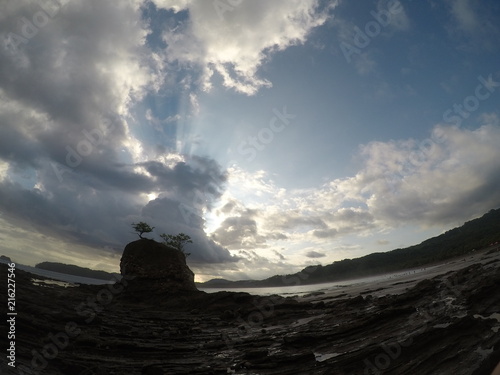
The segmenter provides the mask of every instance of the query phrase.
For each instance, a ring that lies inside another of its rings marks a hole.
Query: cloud
[[[273,223],[272,225],[274,228],[278,228],[282,230],[289,230],[303,227],[304,228],[322,228],[326,229],[327,225],[323,219],[314,214],[305,212],[301,210],[296,209],[292,209],[284,212],[279,212],[270,216],[267,220]]]
[[[491,209],[500,206],[500,193],[497,188],[500,181],[500,170],[497,161],[500,156],[500,129],[497,115],[487,114],[481,117],[488,122],[473,130],[441,125],[437,125],[428,139],[419,141],[411,139],[383,142],[373,142],[360,146],[359,153],[361,168],[351,177],[331,180],[316,188],[289,190],[285,191],[260,174],[257,180],[247,173],[244,182],[248,184],[256,198],[246,206],[232,199],[226,206],[228,217],[215,232],[234,250],[246,248],[263,249],[278,246],[272,233],[286,237],[289,244],[299,243],[315,247],[324,246],[331,247],[332,243],[348,236],[362,237],[386,232],[402,225],[414,225],[424,228],[449,228],[481,215]],[[231,181],[240,181],[229,175],[228,192],[234,191]]]
[[[195,205],[198,199],[203,207],[209,206],[212,201],[220,196],[227,177],[220,167],[214,160],[195,156],[191,156],[189,163],[182,161],[177,162],[173,166],[169,166],[162,162],[154,160],[138,163],[135,165],[142,167],[155,182],[155,184],[160,190],[164,189],[169,191],[179,197],[184,196],[184,199],[193,200]],[[196,194],[200,195],[197,198]]]
[[[277,250],[273,250],[273,253],[277,256],[279,260],[283,261],[286,260],[286,257],[278,251]]]
[[[149,202],[142,210],[141,217],[145,219],[155,227],[155,232],[159,234],[165,233],[170,234],[185,233],[191,237],[193,244],[186,244],[186,251],[191,253],[189,260],[190,265],[197,267],[203,266],[208,263],[217,263],[236,262],[238,258],[231,255],[227,249],[208,238],[204,230],[205,221],[202,217],[202,210],[197,211],[190,207],[184,205],[177,200],[173,200],[168,198],[158,198]]]
[[[97,1],[81,2],[77,1],[65,4],[30,39],[15,46],[6,42],[14,35],[26,35],[27,21],[43,10],[36,2],[18,1],[15,7],[8,7],[6,17],[12,21],[0,24],[0,39],[7,44],[5,48],[0,48],[0,58],[3,68],[0,72],[0,107],[4,108],[0,138],[11,141],[8,148],[19,150],[11,154],[11,162],[29,164],[34,167],[43,162],[55,161],[63,165],[67,164],[68,147],[76,150],[80,144],[81,154],[85,154],[85,162],[82,166],[90,165],[97,160],[111,164],[130,156],[127,152],[129,126],[125,119],[133,102],[143,97],[151,82],[161,78],[152,61],[145,57],[149,52],[144,44],[148,29],[141,19],[138,7],[130,2],[124,2],[117,6]],[[95,141],[90,150],[88,136]]]
[[[45,12],[43,5],[50,2],[21,1],[2,5],[0,28],[0,123],[0,208],[6,221],[51,238],[51,242],[59,242],[58,251],[66,246],[74,246],[91,255],[93,248],[116,252],[121,251],[125,243],[135,238],[130,223],[144,220],[167,233],[185,232],[193,237],[192,262],[198,264],[236,261],[228,250],[210,240],[204,231],[203,214],[224,190],[226,175],[213,160],[170,153],[164,148],[153,147],[135,136],[135,106],[161,86],[165,77],[164,66],[145,41],[151,29],[140,13],[142,1],[128,1],[117,4],[95,0],[66,2],[49,15],[45,13],[45,20],[30,37],[16,45],[9,44],[4,48],[3,42],[12,40],[12,35],[26,36],[27,22]],[[180,119],[174,116],[165,118],[166,123]],[[13,240],[9,246],[14,250],[17,242]],[[148,196],[159,197],[151,202]],[[156,121],[151,114],[145,116]]]
[[[314,230],[313,233],[314,236],[320,238],[332,238],[337,236],[338,234],[338,230],[334,228],[327,228],[329,229],[321,230]]]
[[[276,0],[272,1],[258,0],[244,0],[234,5],[226,3],[221,7],[220,2],[204,1],[189,1],[175,2],[163,0],[154,0],[155,6],[177,12],[186,12],[187,19],[177,26],[164,31],[163,39],[167,45],[166,54],[168,61],[197,66],[201,69],[200,85],[206,90],[210,90],[215,72],[221,77],[224,86],[247,95],[253,95],[261,88],[270,87],[273,83],[259,76],[259,69],[273,53],[283,50],[291,46],[304,43],[312,29],[324,24],[329,17],[328,11],[336,6],[337,2],[331,3],[326,9],[321,7],[318,0]]]
[[[314,251],[309,251],[305,254],[306,256],[306,257],[315,259],[318,258],[326,257],[326,254]]]
[[[264,246],[265,242],[265,238],[258,233],[257,224],[253,218],[255,214],[250,210],[247,211],[236,217],[229,217],[224,220],[216,231],[212,235],[213,239],[222,245],[232,249],[252,249]]]
[[[25,222],[21,225],[5,216],[0,218],[0,254],[9,254],[15,263],[26,264],[33,264],[43,261],[52,261],[70,264],[77,264],[96,269],[102,269],[111,272],[119,272],[120,255],[111,249],[80,245],[73,241],[69,242],[61,241],[60,236],[54,237],[47,233],[41,233],[36,230],[29,223]]]
[[[273,249],[259,250],[246,249],[234,252],[238,259],[238,263],[210,264],[205,264],[199,268],[195,265],[191,266],[190,256],[188,259],[190,266],[195,273],[197,280],[206,281],[212,278],[223,278],[231,280],[262,279],[275,275],[282,275],[300,271],[306,264],[290,264],[290,262],[285,262],[286,258],[277,250]]]
[[[4,214],[20,225],[28,223],[40,232],[90,246],[112,246],[119,250],[126,239],[132,240],[130,223],[145,220],[162,232],[171,233],[185,232],[194,238],[192,262],[215,262],[234,261],[228,251],[207,238],[203,228],[204,222],[202,218],[203,212],[219,194],[224,175],[222,171],[216,169],[212,162],[200,159],[197,166],[180,162],[171,167],[156,162],[147,164],[149,175],[131,171],[133,166],[108,171],[112,176],[103,173],[85,174],[67,173],[63,184],[58,183],[49,166],[37,170],[45,185],[31,189],[26,189],[18,183],[6,179],[0,183],[0,206]],[[160,198],[147,202],[146,194],[152,191],[157,192]],[[199,165],[206,167],[203,171]]]
[[[484,50],[489,51],[494,51],[498,50],[498,45],[497,41],[500,35],[495,17],[496,9],[492,9],[490,4],[486,3],[479,3],[468,0],[448,0],[449,7],[449,11],[452,17],[452,22],[447,27],[448,31],[452,37],[461,42],[458,46],[459,49],[470,51]]]
[[[367,196],[366,202],[368,209],[374,217],[394,225],[398,222],[415,223],[425,226],[458,224],[500,205],[500,194],[496,188],[499,181],[500,171],[495,159],[500,155],[500,127],[488,124],[473,130],[439,126],[434,129],[433,137],[419,143],[410,141],[385,143],[372,143],[362,147],[362,152],[367,158],[367,168],[360,172],[356,179],[349,182],[351,188],[358,191],[358,197]],[[393,150],[390,154],[386,152],[388,148]]]
[[[375,47],[372,41],[377,38],[391,38],[395,33],[409,30],[410,26],[410,21],[402,3],[384,0],[379,0],[376,8],[369,12],[370,19],[364,24],[357,24],[346,18],[341,16],[336,16],[331,22],[337,33],[337,37],[339,49],[348,63],[353,63],[357,71],[361,75],[367,75],[374,72],[377,66]]]
[[[380,0],[377,4],[377,12],[389,11],[390,17],[390,22],[389,27],[390,27],[398,31],[407,31],[410,27],[410,21],[404,7],[404,2],[398,1],[396,2],[388,0]]]
[[[451,2],[451,11],[456,20],[462,29],[466,31],[471,32],[475,31],[480,25],[479,20],[475,12],[472,7],[470,0],[455,0]]]

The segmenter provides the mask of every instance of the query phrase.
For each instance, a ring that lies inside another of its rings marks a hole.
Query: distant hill
[[[0,262],[5,263],[12,263],[12,260],[8,257],[4,255],[1,255],[0,258]]]
[[[231,283],[232,281],[225,279],[212,279],[208,281],[203,283],[197,283],[198,285],[202,284],[207,287],[209,286],[213,288],[217,288],[220,285],[224,286],[225,285],[228,283]]]
[[[97,279],[109,281],[115,277],[116,278],[121,279],[121,275],[116,273],[110,273],[103,271],[80,267],[75,265],[71,265],[54,262],[43,262],[35,265],[36,269],[37,268],[60,273],[77,276]]]
[[[223,288],[232,287],[234,288],[255,287],[255,283],[262,282],[255,280],[248,280],[232,281],[225,279],[212,279],[202,283],[195,282],[197,287],[212,288]]]
[[[221,278],[214,286],[213,280],[198,284],[199,287],[235,288],[248,287],[266,287],[322,283],[376,275],[406,269],[420,267],[464,255],[476,250],[487,247],[492,244],[500,242],[500,209],[493,209],[481,217],[470,221],[459,227],[448,231],[441,235],[428,239],[417,245],[382,253],[373,253],[356,259],[346,259],[324,266],[310,266],[295,274],[273,276],[264,280],[252,280],[230,281],[223,283]]]

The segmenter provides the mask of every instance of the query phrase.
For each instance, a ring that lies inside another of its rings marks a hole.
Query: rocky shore
[[[148,294],[144,289],[140,289],[140,295],[127,292],[129,284],[137,286],[137,279],[124,277],[121,282],[103,286],[84,285],[65,287],[47,283],[33,284],[32,280],[41,278],[16,270],[16,331],[15,346],[16,368],[7,367],[4,357],[1,374],[93,375],[240,374],[350,374],[420,374],[489,375],[500,359],[500,252],[476,254],[473,262],[420,281],[386,284],[387,288],[372,290],[365,285],[362,290],[348,289],[332,294],[319,292],[304,298],[261,297],[244,293],[225,292],[209,293],[192,290]],[[7,266],[0,266],[0,279],[7,280]],[[6,288],[1,289],[1,302],[7,304]]]

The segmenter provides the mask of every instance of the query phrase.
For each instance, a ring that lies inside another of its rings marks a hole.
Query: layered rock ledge
[[[203,292],[159,296],[141,303],[128,298],[119,298],[129,287],[126,280],[117,285],[63,287],[51,284],[32,285],[32,275],[18,270],[16,274],[17,310],[16,355],[17,369],[1,368],[5,374],[89,375],[244,374],[250,375],[325,374],[347,375],[366,374],[428,374],[489,375],[500,358],[500,271],[500,253],[476,255],[461,268],[444,268],[442,273],[416,283],[388,282],[385,289],[371,290],[367,284],[364,293],[353,293],[349,287],[343,288],[334,295],[316,293],[305,301],[299,298],[261,297],[243,293],[222,292],[208,294]],[[6,267],[0,264],[0,278],[6,281]],[[0,299],[6,301],[6,288],[2,288]],[[454,266],[463,264],[461,259]]]

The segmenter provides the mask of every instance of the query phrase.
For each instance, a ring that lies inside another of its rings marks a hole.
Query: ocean
[[[221,291],[244,292],[256,295],[268,296],[271,295],[279,295],[284,297],[297,296],[302,296],[316,292],[324,292],[356,285],[370,284],[389,279],[396,281],[399,278],[407,275],[410,273],[420,273],[425,269],[417,269],[408,271],[401,271],[397,273],[380,275],[319,284],[297,285],[278,287],[246,288],[197,288],[200,290],[209,293],[213,293]],[[58,281],[48,283],[56,284],[69,287],[79,284],[99,285],[112,284],[116,282],[116,279],[108,280],[89,278],[59,273],[19,264],[16,264],[16,268],[37,275],[53,279]],[[33,283],[40,283],[41,281],[34,278]],[[47,281],[42,282],[47,283]]]

